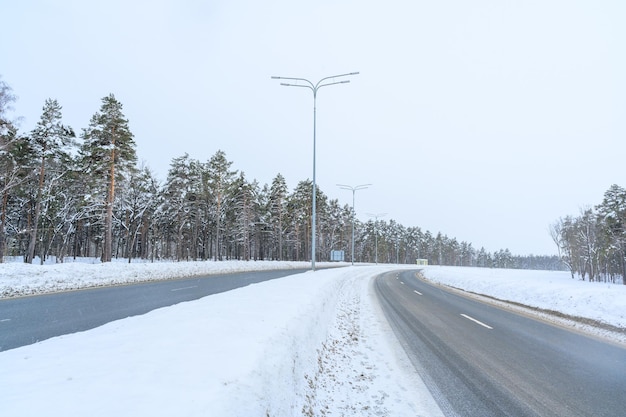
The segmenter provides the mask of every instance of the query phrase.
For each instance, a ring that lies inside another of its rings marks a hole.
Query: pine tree
[[[236,242],[238,242],[242,252],[237,258],[250,261],[253,250],[258,248],[252,244],[254,233],[254,229],[259,220],[259,203],[258,199],[259,191],[257,181],[248,182],[244,172],[240,172],[238,176],[233,183],[232,190],[233,200],[231,206],[234,217],[234,222],[232,231]]]
[[[332,250],[342,250],[346,251],[348,247],[348,243],[345,239],[346,235],[344,233],[347,224],[350,224],[350,212],[345,213],[340,206],[337,199],[329,201],[326,197],[320,198],[320,192],[317,199],[320,199],[319,207],[319,224],[318,228],[319,234],[319,250],[322,254],[322,260],[330,259],[330,254]]]
[[[159,198],[159,185],[153,174],[148,167],[145,166],[133,173],[127,186],[123,191],[120,200],[120,213],[122,213],[122,220],[121,225],[123,229],[125,236],[124,240],[126,244],[125,255],[130,263],[134,256],[147,257],[147,249],[152,216],[156,209]]]
[[[218,150],[212,158],[208,161],[207,168],[207,180],[210,192],[213,197],[215,208],[214,212],[215,220],[215,237],[214,260],[222,259],[222,254],[220,236],[223,220],[225,215],[224,210],[226,197],[236,172],[229,170],[233,162],[227,161],[224,151]]]
[[[255,225],[255,260],[259,259],[264,260],[276,260],[276,247],[273,236],[272,237],[273,231],[270,222],[270,215],[269,211],[270,205],[270,188],[268,184],[264,184],[263,187],[259,187],[257,196],[258,214],[257,222]]]
[[[201,216],[199,208],[202,179],[202,167],[199,161],[191,158],[186,152],[183,156],[172,159],[164,190],[165,198],[163,212],[167,214],[166,218],[169,223],[165,226],[175,238],[176,260],[182,260],[191,254],[196,260],[198,230]]]
[[[283,260],[284,253],[283,250],[283,240],[284,228],[283,224],[286,213],[286,200],[288,191],[286,182],[284,177],[279,173],[273,180],[270,190],[269,197],[269,223],[272,229],[275,242],[275,246],[277,243],[277,255],[276,259]]]
[[[620,271],[619,271],[623,278],[623,284],[626,285],[626,189],[614,184],[605,192],[603,200],[601,204],[597,206],[598,214],[602,220],[605,227],[605,232],[609,240],[610,251],[616,253],[617,261]]]
[[[311,240],[312,194],[311,196],[312,181],[307,180],[299,182],[293,192],[289,195],[287,200],[288,228],[289,234],[288,239],[292,242],[293,248],[293,254],[292,259],[299,261],[302,260],[310,260],[309,256],[311,249],[310,244]]]
[[[30,135],[30,148],[33,158],[37,161],[38,167],[36,195],[34,203],[34,215],[27,252],[25,258],[25,263],[32,263],[37,237],[44,188],[47,184],[49,193],[52,179],[46,180],[46,167],[52,163],[59,167],[63,166],[69,159],[68,147],[73,143],[72,139],[75,135],[71,127],[66,127],[61,123],[62,115],[62,108],[56,100],[48,99],[45,103],[40,121]],[[57,172],[57,177],[62,176],[64,172]],[[41,259],[42,264],[45,259]]]
[[[128,125],[128,121],[122,112],[122,104],[111,94],[102,99],[102,105],[99,112],[93,115],[88,128],[83,131],[82,137],[84,141],[81,150],[85,171],[88,176],[97,181],[94,185],[98,191],[105,191],[104,206],[104,236],[102,262],[110,262],[112,258],[112,233],[113,205],[115,197],[116,180],[121,180],[133,170],[137,159],[134,140]]]

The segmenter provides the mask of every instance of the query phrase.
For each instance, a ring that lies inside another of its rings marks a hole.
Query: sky
[[[110,92],[122,103],[137,145],[138,156],[164,181],[172,158],[187,154],[204,162],[221,149],[236,169],[264,185],[282,173],[291,190],[301,181],[313,178],[313,94],[307,89],[282,86],[270,76],[299,77],[315,82],[327,76],[356,72],[348,84],[332,85],[317,92],[316,182],[325,194],[343,204],[352,204],[352,193],[335,185],[373,185],[356,193],[356,214],[361,221],[369,220],[367,213],[387,213],[382,218],[453,237],[491,251],[507,248],[515,254],[557,254],[548,227],[560,218],[601,203],[604,192],[613,184],[626,186],[623,164],[626,130],[626,25],[626,3],[620,0],[578,1],[406,1],[366,2],[353,0],[275,1],[230,0],[218,1],[182,0],[138,1],[26,0],[5,4],[0,32],[0,75],[18,97],[14,111],[26,133],[34,128],[46,98],[56,98],[63,107],[64,121],[80,133]]]
[[[44,340],[37,343],[0,352],[0,415],[172,416],[207,416],[293,415],[293,411],[309,407],[314,415],[364,416],[369,415],[443,415],[428,389],[424,374],[410,373],[413,367],[380,309],[371,282],[378,274],[410,268],[406,265],[361,265],[353,267],[327,269],[300,274],[257,284],[116,321],[94,329]],[[626,287],[620,284],[592,283],[571,278],[567,271],[494,270],[483,268],[428,266],[421,271],[429,280],[477,294],[488,295],[491,303],[496,299],[517,302],[516,310],[540,316],[545,320],[624,344],[626,335],[543,314],[540,310],[557,311],[565,315],[588,318],[624,328],[625,324]],[[268,267],[297,268],[307,263],[226,261],[222,262],[189,262],[89,264],[82,262],[45,265],[25,264],[17,259],[0,267],[0,294],[43,293],[108,284],[173,278],[183,275],[223,273],[224,269],[246,271]],[[10,315],[0,316],[0,327],[17,318]],[[181,291],[194,289],[186,286]]]

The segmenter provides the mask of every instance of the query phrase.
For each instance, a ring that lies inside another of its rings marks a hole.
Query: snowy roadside
[[[0,353],[0,415],[170,416],[322,416],[326,415],[363,416],[390,415],[440,416],[440,411],[419,377],[415,375],[402,349],[394,343],[393,333],[377,306],[370,283],[375,275],[399,266],[352,267],[304,273],[235,290],[114,322],[89,331],[55,338],[32,345]]]
[[[306,377],[310,387],[314,387],[311,405],[303,415],[312,416],[444,416],[419,375],[414,372],[412,364],[399,344],[383,313],[378,304],[372,283],[375,276],[381,273],[402,268],[397,266],[392,268],[382,267],[361,268],[344,283],[339,295],[339,301],[335,316],[326,339],[317,353],[317,369],[314,375]]]
[[[429,266],[422,269],[422,274],[427,280],[478,295],[489,297],[482,300],[492,303],[549,321],[621,343],[626,343],[626,286],[621,284],[587,282],[572,278],[568,271],[547,271],[436,266]]]
[[[370,281],[380,273],[400,269],[416,269],[413,265],[366,265],[303,273],[211,296],[117,321],[86,332],[67,335],[0,353],[0,415],[170,416],[175,415],[200,416],[365,416],[388,415],[435,416],[442,414],[413,368],[379,308]],[[421,271],[431,281],[502,300],[599,321],[625,329],[626,286],[573,281],[568,273],[430,266]],[[307,268],[309,263],[271,262],[124,263],[98,264],[78,263],[43,266],[12,263],[0,265],[0,289],[10,295],[28,294],[159,279],[265,269]],[[0,332],[4,321],[10,317],[0,317]]]
[[[127,259],[104,264],[89,257],[73,262],[55,263],[43,265],[22,263],[16,260],[0,264],[0,299],[11,297],[116,285],[171,279],[252,271],[287,269],[305,269],[310,267],[310,263],[304,262],[270,261],[230,261],[172,262],[139,262],[128,263]],[[320,267],[336,267],[349,265],[347,263],[323,262],[316,264]]]

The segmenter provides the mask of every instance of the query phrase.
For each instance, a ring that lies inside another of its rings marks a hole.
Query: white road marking
[[[478,324],[488,329],[493,329],[492,327],[484,323],[469,316],[464,314],[460,314],[461,316]]]
[[[173,289],[171,290],[172,292],[177,291],[185,290],[188,289],[197,288],[197,286],[187,286],[189,287],[185,287]]]
[[[424,295],[422,293],[416,290],[414,290],[414,294],[415,293],[421,296]]]
[[[6,322],[11,321],[11,319],[1,319],[0,322]]]
[[[403,285],[404,285],[406,284],[402,281],[399,282]]]

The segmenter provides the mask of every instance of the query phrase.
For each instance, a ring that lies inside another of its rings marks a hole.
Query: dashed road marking
[[[187,287],[178,288],[174,289],[171,289],[172,292],[184,290],[190,289],[197,288],[197,286],[189,286]]]
[[[415,293],[421,296],[424,295],[422,293],[416,290],[414,290],[414,294]]]
[[[488,329],[493,329],[492,327],[480,321],[469,316],[464,314],[460,314],[461,316],[478,324]]]

